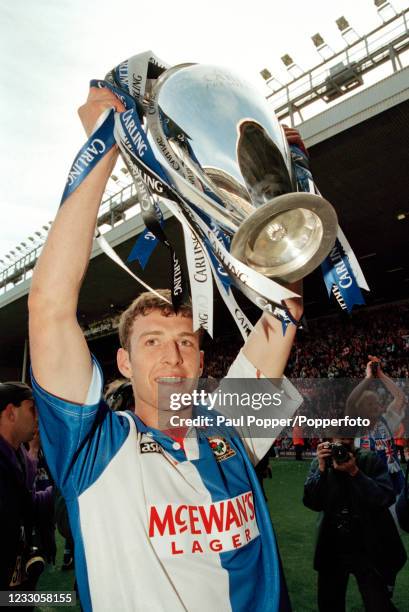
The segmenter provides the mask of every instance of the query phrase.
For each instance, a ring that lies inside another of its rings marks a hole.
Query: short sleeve
[[[236,387],[251,393],[275,395],[280,397],[279,405],[270,404],[260,407],[255,415],[267,423],[272,419],[286,420],[291,425],[291,419],[298,407],[302,404],[303,400],[300,394],[287,378],[272,380],[265,378],[246,357],[241,350],[231,366],[221,387],[232,391]],[[286,426],[281,424],[260,431],[260,427],[245,426],[236,428],[254,465],[258,463],[268,451],[282,430]],[[233,409],[223,407],[217,410],[234,418]],[[262,437],[262,431],[266,431],[267,437]],[[246,412],[251,413],[251,408]]]
[[[382,415],[385,420],[389,429],[392,434],[396,433],[404,417],[404,413],[396,413],[393,409],[389,409]]]
[[[98,362],[93,357],[93,373],[85,404],[77,404],[51,394],[41,387],[32,376],[32,382],[34,397],[39,416],[40,438],[46,459],[54,480],[66,499],[78,496],[96,480],[119,449],[129,432],[129,422],[125,417],[111,411],[102,399],[103,378]]]

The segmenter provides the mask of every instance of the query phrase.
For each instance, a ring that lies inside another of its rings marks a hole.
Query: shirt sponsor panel
[[[256,521],[253,493],[249,491],[233,498],[202,505],[173,504],[150,505],[149,510],[149,536],[154,547],[160,558],[166,558],[188,554],[220,553],[234,550],[245,546],[259,535],[259,531]]]

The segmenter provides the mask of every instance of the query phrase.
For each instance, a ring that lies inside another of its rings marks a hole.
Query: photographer
[[[390,599],[389,585],[393,585],[397,574],[406,561],[406,553],[388,507],[394,502],[395,497],[392,484],[385,466],[374,452],[354,449],[353,438],[334,438],[333,443],[325,442],[318,445],[317,452],[304,486],[304,505],[320,514],[317,540],[314,559],[314,567],[318,572],[318,608],[320,612],[343,612],[349,575],[355,575],[366,612],[384,612],[396,610]]]

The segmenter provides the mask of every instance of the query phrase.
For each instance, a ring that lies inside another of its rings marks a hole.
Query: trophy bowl
[[[187,200],[220,226],[231,239],[230,251],[233,256],[267,277],[287,283],[303,278],[318,266],[326,257],[335,243],[337,231],[337,217],[332,205],[320,196],[297,191],[288,144],[283,131],[267,102],[255,89],[229,70],[213,66],[197,64],[182,64],[166,70],[156,81],[150,94],[147,116],[148,134],[157,155],[175,189]]]

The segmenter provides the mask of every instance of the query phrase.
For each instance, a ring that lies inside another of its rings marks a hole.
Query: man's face
[[[380,417],[383,411],[383,407],[375,393],[371,392],[364,397],[361,403],[360,408],[360,415],[364,418],[372,419],[376,419]]]
[[[36,411],[35,408],[34,401],[30,399],[22,401],[20,405],[13,408],[15,415],[15,432],[16,436],[21,443],[29,442],[33,439],[37,423]]]
[[[186,388],[185,379],[195,379],[200,376],[203,366],[203,354],[199,348],[199,334],[193,331],[191,318],[179,315],[164,316],[159,309],[144,316],[139,316],[134,320],[130,341],[130,349],[129,353],[123,349],[118,350],[118,365],[122,374],[131,378],[135,399],[135,406],[138,412],[149,407],[156,411],[158,404],[158,385],[165,386],[168,393],[179,393],[188,392],[192,387]]]
[[[351,449],[351,452],[354,448],[354,438],[350,437],[341,437],[337,438],[333,438],[333,442],[339,444],[341,444]]]

